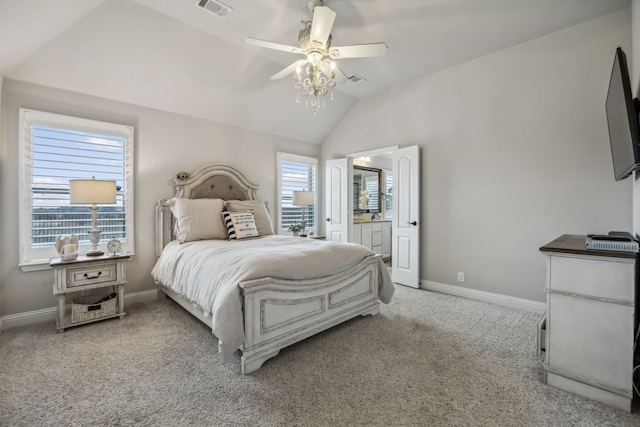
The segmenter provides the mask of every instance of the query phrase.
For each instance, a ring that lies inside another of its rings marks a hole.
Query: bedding
[[[266,277],[281,279],[310,279],[340,273],[375,254],[363,246],[355,244],[275,235],[268,235],[262,237],[239,240],[200,240],[181,243],[175,240],[166,245],[152,271],[155,280],[198,306],[211,321],[213,335],[218,336],[221,361],[225,364],[236,350],[245,342],[243,319],[242,295],[238,284],[243,281]],[[380,259],[378,270],[378,298],[387,304],[392,298],[394,287],[384,264]]]

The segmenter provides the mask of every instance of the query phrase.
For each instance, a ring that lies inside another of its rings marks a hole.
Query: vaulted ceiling
[[[223,19],[197,6],[194,0],[0,0],[0,74],[9,78],[186,115],[312,143],[320,143],[358,100],[394,86],[630,6],[629,0],[325,0],[325,4],[337,13],[332,33],[334,46],[386,41],[389,51],[383,57],[340,60],[339,67],[349,76],[355,74],[367,80],[359,85],[348,81],[337,87],[334,96],[316,116],[296,101],[293,77],[272,81],[271,76],[301,57],[292,54],[245,45],[241,39],[251,37],[296,46],[301,20],[311,20],[307,0],[220,0],[233,10]]]

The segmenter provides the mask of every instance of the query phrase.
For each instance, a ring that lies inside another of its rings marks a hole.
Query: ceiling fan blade
[[[307,63],[307,61],[305,60],[300,60],[295,62],[276,74],[271,77],[271,80],[276,80],[281,79],[285,77],[295,71],[298,66],[302,67],[303,65]]]
[[[336,59],[370,57],[385,55],[388,49],[386,43],[374,43],[370,44],[354,45],[349,46],[335,47],[331,47],[329,53],[330,57]]]
[[[335,79],[336,84],[341,84],[348,80],[348,78],[337,66],[334,70],[335,74],[334,81]]]
[[[248,37],[248,38],[243,39],[243,42],[250,45],[277,50],[288,52],[296,54],[301,54],[304,52],[298,47],[290,46],[272,42],[262,40]]]
[[[316,6],[313,11],[313,17],[309,41],[315,46],[322,47],[326,45],[328,39],[334,22],[336,17],[336,12],[325,6]]]

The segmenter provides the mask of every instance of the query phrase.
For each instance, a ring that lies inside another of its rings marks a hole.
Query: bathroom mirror
[[[373,213],[381,213],[381,204],[380,191],[382,183],[382,173],[381,169],[353,165],[353,211],[360,213],[364,212]]]

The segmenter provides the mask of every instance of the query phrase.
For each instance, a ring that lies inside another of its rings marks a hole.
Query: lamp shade
[[[70,187],[70,204],[116,204],[116,182],[108,180],[97,180],[95,177],[89,180],[78,179],[69,181]]]
[[[315,191],[293,191],[293,204],[300,206],[313,206],[315,203]]]

